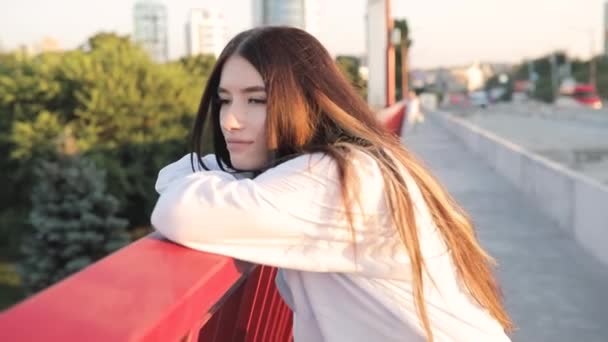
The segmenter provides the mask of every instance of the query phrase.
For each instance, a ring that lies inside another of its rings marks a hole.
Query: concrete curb
[[[449,113],[438,111],[427,115],[465,143],[468,148],[483,158],[500,174],[505,177],[535,203],[541,211],[557,222],[558,226],[571,236],[587,250],[602,262],[608,266],[608,187],[597,181],[529,151],[522,147],[495,135]]]

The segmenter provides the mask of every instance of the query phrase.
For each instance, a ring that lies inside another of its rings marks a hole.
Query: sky
[[[519,62],[526,58],[538,57],[554,50],[564,50],[575,56],[587,58],[592,50],[597,54],[603,51],[603,34],[604,0],[392,0],[393,17],[407,18],[414,44],[410,55],[412,68],[467,65],[476,61],[491,62]],[[48,36],[57,39],[63,48],[74,48],[96,32],[107,31],[130,35],[133,29],[132,9],[135,0],[106,0],[102,1],[80,0],[0,0],[0,46],[4,49],[12,49],[22,44],[33,44]],[[320,33],[318,38],[333,55],[350,54],[361,55],[365,53],[365,16],[367,0],[319,0],[321,4]],[[225,18],[229,37],[252,26],[251,0],[164,0],[169,12],[169,54],[172,59],[185,53],[185,23],[189,9],[215,7],[222,11]]]

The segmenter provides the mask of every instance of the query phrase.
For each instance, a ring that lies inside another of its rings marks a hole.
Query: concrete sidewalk
[[[497,259],[499,266],[497,271],[503,290],[507,307],[518,329],[513,335],[513,342],[608,342],[608,269],[559,229],[556,224],[536,210],[534,203],[528,200],[513,186],[501,177],[482,160],[467,150],[466,146],[429,118],[412,132],[405,135],[403,141],[431,170],[471,215],[483,246]]]

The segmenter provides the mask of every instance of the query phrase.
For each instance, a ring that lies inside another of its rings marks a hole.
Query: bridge
[[[600,183],[555,164],[550,161],[467,121],[444,111],[430,114],[428,119],[413,132],[403,137],[404,143],[421,157],[452,194],[471,215],[482,244],[498,261],[497,273],[501,283],[507,308],[517,327],[512,341],[594,341],[599,342],[608,340],[608,260],[605,246],[608,241],[608,188]]]
[[[497,274],[501,282],[507,307],[518,329],[512,335],[513,341],[606,341],[608,334],[608,250],[604,246],[608,239],[608,188],[601,182],[568,169],[479,127],[461,116],[439,111],[428,114],[426,121],[414,130],[402,124],[406,104],[399,103],[378,113],[378,118],[393,132],[400,133],[404,144],[416,153],[472,216],[481,242],[498,261]],[[91,266],[0,314],[0,341],[76,341],[291,341],[291,314],[274,287],[275,269],[245,263],[224,257],[191,250],[173,244],[154,234],[141,239]]]

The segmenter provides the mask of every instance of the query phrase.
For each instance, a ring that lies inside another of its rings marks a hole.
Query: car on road
[[[478,107],[484,108],[488,107],[490,103],[489,98],[486,92],[484,91],[474,91],[469,94],[469,101],[471,105]]]
[[[597,93],[596,88],[590,84],[578,84],[574,85],[566,91],[560,91],[560,95],[556,101],[556,105],[559,107],[569,108],[582,106],[597,109],[601,109],[603,105],[601,100]]]

